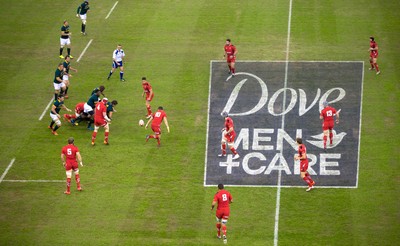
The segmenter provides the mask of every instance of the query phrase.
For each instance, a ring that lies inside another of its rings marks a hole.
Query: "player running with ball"
[[[82,191],[81,184],[80,186],[80,181],[79,170],[77,161],[79,162],[81,166],[83,166],[82,159],[78,148],[74,144],[74,139],[75,138],[72,137],[68,138],[68,145],[64,146],[62,149],[61,153],[61,157],[62,163],[66,170],[67,182],[67,190],[63,193],[69,195],[70,195],[70,189],[72,174],[72,170],[74,171],[76,183],[77,183],[77,189],[78,191]]]
[[[230,213],[230,205],[233,201],[233,199],[231,195],[228,191],[224,190],[224,185],[222,184],[218,184],[218,191],[215,195],[211,206],[211,210],[213,210],[216,204],[217,205],[218,205],[216,212],[216,216],[217,222],[216,226],[217,228],[217,237],[221,239],[221,228],[222,230],[223,236],[223,240],[224,244],[227,244],[227,228],[226,224],[227,224]]]
[[[307,173],[309,163],[308,160],[307,156],[307,152],[306,148],[304,144],[302,144],[302,139],[300,138],[296,138],[296,141],[298,145],[298,154],[293,158],[297,161],[298,159],[300,162],[300,171],[301,177],[308,185],[308,189],[306,190],[307,192],[312,190],[314,187],[315,183],[312,179],[308,172]]]

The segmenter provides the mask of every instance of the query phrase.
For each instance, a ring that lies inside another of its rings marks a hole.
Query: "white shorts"
[[[61,90],[62,87],[65,87],[65,85],[62,81],[62,83],[54,83],[53,81],[54,89],[57,90]]]
[[[80,19],[82,20],[86,20],[87,16],[85,13],[84,15],[80,15]]]
[[[58,119],[57,115],[50,113],[50,115],[51,119],[55,122],[59,121],[59,117]]]
[[[89,113],[87,112],[93,111],[93,108],[89,105],[86,103],[84,105],[84,113]]]
[[[70,45],[71,43],[70,38],[66,39],[60,38],[60,45],[62,46],[66,45]]]
[[[65,80],[69,80],[69,76],[67,75],[63,75],[63,82]]]

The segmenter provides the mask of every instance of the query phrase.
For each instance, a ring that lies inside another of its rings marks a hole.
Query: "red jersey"
[[[301,163],[308,163],[307,154],[306,146],[304,144],[300,144],[298,148],[298,152],[299,156],[300,156],[304,155],[305,157],[305,159],[301,159],[300,162]]]
[[[78,103],[75,108],[75,112],[78,114],[81,114],[84,110],[84,106],[85,102],[80,102],[82,103]]]
[[[230,128],[234,128],[234,124],[232,119],[230,117],[226,117],[225,122],[225,129],[227,132]]]
[[[333,122],[334,120],[334,116],[336,116],[336,112],[337,113],[335,108],[328,106],[326,107],[322,110],[320,114],[323,118],[324,122]]]
[[[370,48],[374,48],[374,49],[378,46],[376,42],[374,41],[370,41]],[[378,50],[371,50],[370,53],[372,55],[378,55]]]
[[[167,117],[166,113],[162,110],[158,110],[157,112],[153,113],[152,118],[153,116],[152,125],[153,126],[157,126],[158,128],[161,124],[163,120],[163,119]]]
[[[100,122],[105,121],[104,115],[106,115],[107,109],[103,102],[101,102],[96,104],[94,117],[95,121]]]
[[[224,49],[228,58],[230,58],[228,57],[233,55],[234,55],[234,54],[236,51],[236,47],[233,45],[231,44],[227,45],[227,43],[224,47]]]
[[[151,90],[152,90],[152,86],[148,83],[150,82],[144,81],[142,84],[143,89],[146,94],[149,95]]]
[[[77,163],[76,158],[76,153],[80,151],[79,150],[74,144],[68,144],[62,148],[62,155],[63,153],[66,157],[66,162],[69,163]]]
[[[216,201],[218,204],[217,210],[225,208],[229,208],[229,206],[232,200],[232,196],[231,195],[228,191],[224,190],[219,190],[215,195],[213,201]]]

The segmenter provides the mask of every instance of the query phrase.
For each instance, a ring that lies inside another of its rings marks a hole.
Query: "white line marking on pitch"
[[[53,183],[66,182],[63,180],[3,180],[3,182],[11,182],[26,183],[30,182],[37,183]]]
[[[48,110],[54,100],[53,97],[50,100],[50,101],[42,113],[39,118],[39,120],[40,122],[43,118],[45,114]],[[92,39],[91,39],[86,46],[80,55],[77,60],[77,62],[79,62],[92,42],[94,40]]]
[[[44,110],[39,118],[39,120],[40,122],[43,118],[45,114],[54,100],[53,96],[50,100],[50,101]]]
[[[15,162],[15,158],[13,158],[10,162],[6,169],[5,170],[0,178],[0,183],[2,182],[4,178],[7,174],[10,169],[14,163]]]
[[[79,63],[79,62],[83,56],[90,45],[92,43],[93,39],[91,39],[86,46],[80,55],[77,60],[77,63]]]
[[[292,4],[292,0],[290,0],[289,5],[288,23],[287,36],[286,48],[285,67],[284,89],[283,100],[283,104],[282,108],[284,111],[286,104],[286,91],[288,76],[289,56],[290,46],[291,26]],[[274,234],[274,246],[278,245],[279,223],[280,207],[281,185],[281,178],[282,174],[281,173],[281,169],[280,168],[278,175],[277,188],[276,209],[275,217]],[[281,127],[282,131],[284,129],[285,121],[285,114],[283,114],[282,117],[282,122]],[[281,157],[283,154],[283,149],[281,149]]]
[[[111,9],[108,14],[105,18],[106,19],[108,19],[111,14],[118,3],[118,2],[117,0]]]

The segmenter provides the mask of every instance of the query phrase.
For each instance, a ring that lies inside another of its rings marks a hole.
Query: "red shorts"
[[[378,57],[378,53],[370,53],[370,57],[373,58],[377,58]]]
[[[151,127],[153,132],[157,135],[160,135],[161,134],[161,130],[160,126],[156,126],[152,125]]]
[[[233,57],[229,56],[227,58],[227,63],[235,63],[236,59],[236,57],[232,56]]]
[[[216,217],[219,219],[223,219],[228,220],[230,212],[230,209],[228,208],[220,208],[222,209],[217,209],[216,213]]]
[[[95,126],[101,127],[99,126],[104,127],[106,124],[107,126],[107,121],[104,119],[99,120],[101,119],[95,119],[95,123],[94,121]]]
[[[154,92],[151,96],[150,98],[148,94],[146,94],[146,101],[152,101],[152,100],[154,96]]]
[[[227,141],[229,142],[227,143],[233,143],[235,139],[236,134],[234,131],[228,134],[225,134],[224,136]]]
[[[308,169],[308,163],[309,165],[308,160],[303,160],[305,161],[301,161],[300,164],[300,172],[306,172]]]
[[[73,170],[71,169],[75,170],[78,169],[78,163],[76,162],[66,162],[66,163],[65,167],[66,171]]]
[[[323,131],[330,130],[332,130],[334,127],[334,121],[326,121],[328,122],[323,122],[322,127]]]

